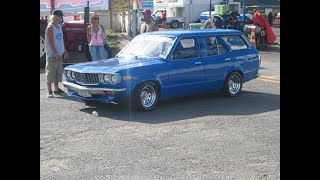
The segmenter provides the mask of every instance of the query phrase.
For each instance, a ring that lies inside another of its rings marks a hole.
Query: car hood
[[[119,58],[112,58],[104,60],[94,61],[76,64],[65,67],[66,70],[71,70],[83,73],[106,73],[111,72],[109,73],[115,72],[126,69],[128,69],[136,67],[147,66],[153,64],[157,64],[164,63],[164,60],[160,58],[156,58],[138,57],[137,58],[133,57],[123,57]]]

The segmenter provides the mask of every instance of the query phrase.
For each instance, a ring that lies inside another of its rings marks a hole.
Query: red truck
[[[61,24],[63,32],[65,47],[70,55],[69,59],[64,59],[63,62],[65,64],[70,64],[82,62],[91,61],[91,57],[87,41],[87,34],[86,36],[88,23],[84,23],[83,19],[82,21],[79,21],[65,22]],[[45,47],[45,32],[48,22],[49,21],[45,18],[41,19],[40,20],[40,67],[45,67],[46,58]],[[106,44],[105,49],[107,52],[108,50],[108,57],[105,58],[110,58],[112,53],[111,54],[110,50]]]

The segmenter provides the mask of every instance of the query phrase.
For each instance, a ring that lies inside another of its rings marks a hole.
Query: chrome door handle
[[[225,61],[230,61],[232,59],[230,58],[225,58]]]
[[[202,62],[195,62],[195,66],[196,65],[202,64]]]

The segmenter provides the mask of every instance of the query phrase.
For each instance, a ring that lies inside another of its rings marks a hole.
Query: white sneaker
[[[51,90],[49,91],[48,92],[47,98],[48,97],[49,98],[53,98],[54,96],[52,90]]]

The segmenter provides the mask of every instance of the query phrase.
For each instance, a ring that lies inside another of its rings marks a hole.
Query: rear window
[[[225,36],[221,36],[222,40],[233,50],[239,50],[248,49],[248,45],[245,42],[241,37],[240,35],[223,35]]]
[[[219,39],[216,38],[216,36],[208,36],[204,37],[201,37],[200,40],[200,53],[201,57],[209,56],[218,55],[226,53],[227,50],[226,49],[222,44]]]

